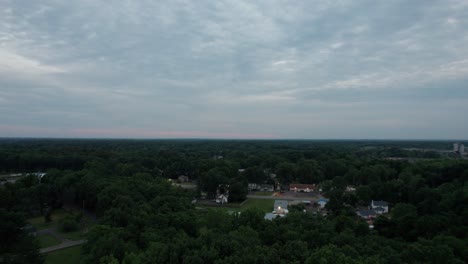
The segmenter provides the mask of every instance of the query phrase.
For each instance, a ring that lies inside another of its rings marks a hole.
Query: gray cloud
[[[260,137],[291,138],[465,138],[468,126],[462,115],[468,104],[468,2],[463,0],[439,1],[227,1],[79,1],[69,2],[53,1],[27,2],[8,0],[0,2],[0,136],[57,136],[136,137]]]

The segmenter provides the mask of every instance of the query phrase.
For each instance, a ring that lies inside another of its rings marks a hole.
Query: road
[[[307,196],[303,197],[291,196],[265,196],[251,195],[247,195],[247,198],[256,199],[264,199],[283,200],[306,200],[315,201],[321,198],[321,196]]]
[[[62,243],[57,245],[45,248],[40,249],[40,253],[46,253],[54,251],[59,250],[70,247],[76,246],[82,244],[86,242],[86,240],[78,240],[74,241],[70,240],[65,240],[67,241],[62,241]]]

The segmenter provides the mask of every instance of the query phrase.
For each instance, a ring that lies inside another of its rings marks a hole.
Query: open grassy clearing
[[[64,263],[71,264],[80,264],[81,246],[82,245],[63,249],[48,253],[45,256],[45,264],[60,264]]]
[[[51,235],[47,234],[41,234],[43,235],[39,235],[38,238],[40,245],[41,248],[44,248],[60,244],[61,242]]]
[[[248,208],[257,208],[261,210],[266,213],[269,212],[271,212],[273,210],[274,200],[272,199],[247,199],[247,201],[243,204],[242,209],[244,210]]]
[[[60,227],[61,220],[67,217],[74,217],[80,212],[76,210],[71,210],[59,209],[53,211],[50,222],[46,223],[43,216],[35,217],[28,220],[28,222],[32,225],[38,230],[48,229],[52,229],[59,234],[65,238],[71,240],[79,240],[85,238],[85,234],[88,229],[93,225],[93,221],[89,218],[85,216],[82,217],[80,223],[78,223],[78,230],[74,231],[67,232],[63,231]]]
[[[266,212],[270,212],[273,210],[274,200],[272,199],[257,199],[249,198],[242,204],[230,204],[214,206],[201,205],[197,205],[197,207],[209,209],[227,211],[241,211],[245,210],[249,208],[257,208],[261,210],[266,213]]]
[[[63,209],[58,209],[53,211],[50,222],[46,223],[45,220],[44,216],[40,216],[32,218],[31,218],[27,221],[37,229],[40,230],[49,228],[56,227],[60,221],[62,219],[67,216],[71,215],[71,213]]]

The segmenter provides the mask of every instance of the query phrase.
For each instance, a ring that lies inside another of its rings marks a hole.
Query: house
[[[345,190],[347,192],[355,192],[356,190],[356,188],[352,186],[347,186]]]
[[[178,178],[178,180],[180,183],[189,182],[189,180],[190,180],[188,176],[182,175],[181,174]]]
[[[289,189],[290,191],[301,192],[311,192],[315,190],[315,184],[290,184]]]
[[[278,216],[277,214],[270,213],[266,213],[264,217],[265,220],[272,220]]]
[[[259,190],[264,191],[272,191],[270,192],[274,191],[274,186],[270,184],[263,184],[259,186]]]
[[[225,204],[223,203],[228,203],[228,195],[220,194],[221,195],[217,195],[216,199],[216,203]]]
[[[364,219],[369,220],[374,218],[378,215],[377,214],[374,210],[370,209],[371,210],[367,209],[363,210],[359,210],[356,212],[358,216],[359,216]]]
[[[282,216],[286,215],[289,211],[288,210],[288,201],[286,200],[275,200],[273,208],[273,214],[277,214],[281,216]]]
[[[329,199],[324,198],[320,198],[317,202],[317,203],[321,209],[325,208],[325,206],[329,201]]]
[[[389,209],[388,203],[384,201],[376,201],[372,200],[370,205],[370,209],[372,209],[379,213],[380,214],[384,213],[388,213]]]
[[[375,207],[373,210],[379,215],[385,213],[385,209],[382,207]]]
[[[259,189],[259,185],[258,185],[255,183],[248,183],[248,190],[251,191],[257,190]]]

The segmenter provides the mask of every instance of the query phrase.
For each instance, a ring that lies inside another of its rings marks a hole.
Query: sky
[[[74,1],[44,0],[40,1],[0,0],[0,137],[163,138],[348,139],[468,139],[468,0],[415,0],[363,1],[353,0],[317,1],[271,0],[267,1],[239,0],[228,1],[142,0],[80,0]]]

